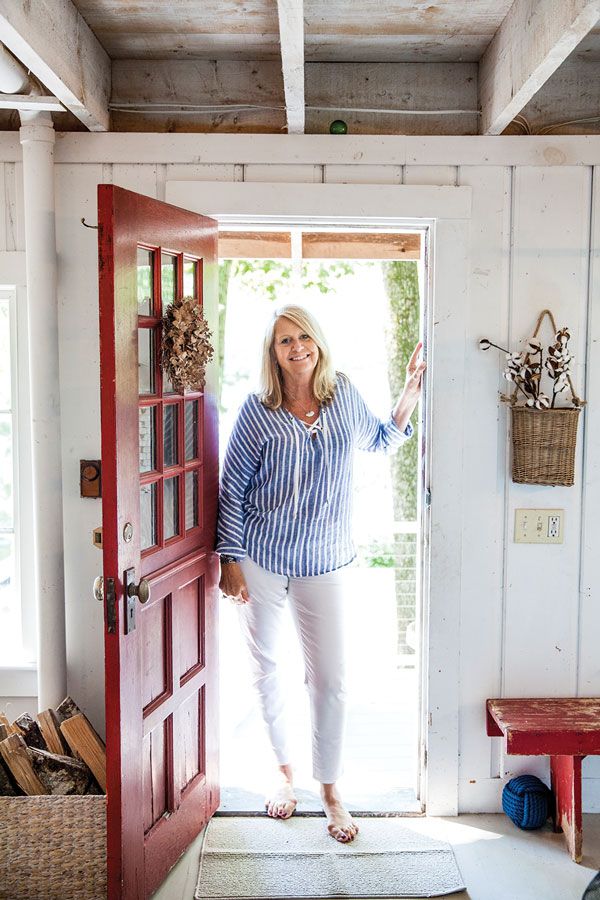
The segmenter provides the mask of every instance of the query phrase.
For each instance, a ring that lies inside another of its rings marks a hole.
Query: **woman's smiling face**
[[[290,375],[294,378],[311,375],[318,361],[319,351],[317,345],[311,337],[289,319],[282,316],[277,320],[274,331],[274,341],[273,345],[276,358],[282,372]]]

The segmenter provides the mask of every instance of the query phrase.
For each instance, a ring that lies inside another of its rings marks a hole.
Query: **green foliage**
[[[407,364],[419,338],[420,305],[417,262],[413,261],[382,262],[384,281],[389,301],[389,323],[387,331],[388,357],[388,377],[392,396],[394,400],[401,394],[404,384]],[[416,436],[391,458],[394,514],[397,521],[415,521],[417,513],[418,454],[419,444]],[[416,431],[418,413],[416,409],[410,419]]]
[[[396,399],[403,389],[407,364],[419,338],[420,304],[417,261],[395,261],[381,263],[389,305],[389,316],[387,333],[388,355],[388,378],[392,395]],[[419,440],[417,435],[390,458],[394,516],[397,521],[415,521],[417,516]],[[398,651],[405,654],[412,652],[405,642],[406,627],[415,619],[416,609],[415,560],[405,553],[410,546],[411,538],[399,534],[396,547],[398,562],[395,572],[396,600],[399,632],[398,637]],[[417,409],[410,419],[416,431],[417,424]]]
[[[363,546],[359,548],[359,555],[361,560],[366,566],[374,568],[393,568],[396,563],[396,559],[394,547],[390,544],[384,541],[375,539],[367,547]]]
[[[259,294],[275,301],[288,292],[293,279],[293,265],[285,261],[268,259],[240,259],[238,260],[221,260],[220,265],[221,272],[228,266],[229,278],[237,278],[245,289]],[[353,274],[353,266],[345,261],[335,261],[327,262],[313,260],[303,262],[301,268],[301,290],[316,289],[325,294],[334,289],[334,281]]]
[[[292,274],[292,265],[276,260],[264,260],[240,259],[233,262],[231,275],[240,281],[245,289],[267,297],[274,302],[280,293],[288,288]]]
[[[346,276],[351,276],[354,272],[354,268],[349,262],[341,260],[342,261],[333,261],[325,263],[321,261],[312,261],[303,263],[302,268],[302,285],[303,289],[317,288],[321,293],[325,294],[334,289],[333,281],[337,281]]]

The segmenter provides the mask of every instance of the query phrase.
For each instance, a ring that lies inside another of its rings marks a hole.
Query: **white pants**
[[[247,557],[240,562],[251,600],[239,607],[240,620],[250,653],[253,674],[270,740],[279,765],[290,764],[292,760],[285,727],[285,700],[277,669],[276,646],[287,595],[302,648],[305,667],[305,682],[309,692],[312,728],[313,777],[322,783],[334,783],[342,773],[342,749],[345,721],[344,629],[343,624],[344,587],[347,566],[322,575],[307,577],[289,577],[275,574],[262,568]]]

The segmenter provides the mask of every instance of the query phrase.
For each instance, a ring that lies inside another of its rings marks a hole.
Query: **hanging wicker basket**
[[[512,480],[516,483],[561,486],[573,486],[574,479],[577,431],[580,411],[585,402],[576,395],[570,376],[568,381],[572,396],[572,407],[536,409],[516,405],[516,392],[510,397],[512,420]],[[533,335],[537,335],[544,317],[548,316],[556,334],[556,323],[550,310],[542,310]]]
[[[577,430],[580,408],[551,409],[541,410],[512,406],[512,479],[515,483],[570,486],[574,484],[574,474]]]

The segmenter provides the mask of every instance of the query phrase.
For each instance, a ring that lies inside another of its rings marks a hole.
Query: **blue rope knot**
[[[551,812],[552,791],[535,775],[522,775],[512,779],[505,785],[502,795],[502,804],[504,812],[519,828],[528,830],[542,828]]]

